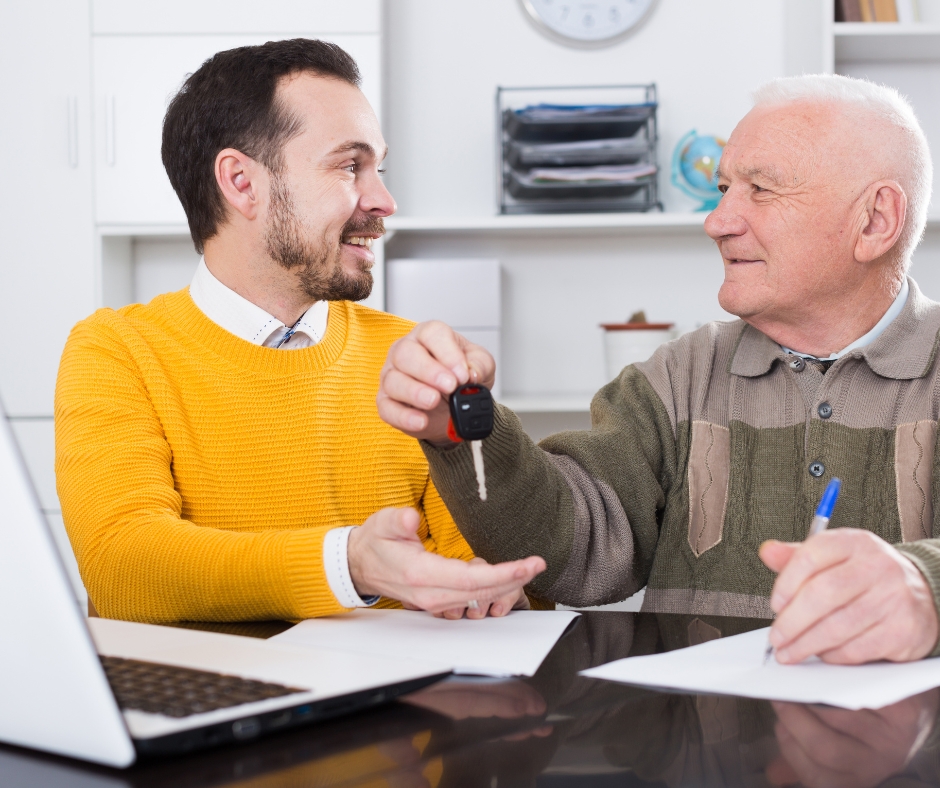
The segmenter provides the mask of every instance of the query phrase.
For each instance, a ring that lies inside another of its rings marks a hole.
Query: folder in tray
[[[503,123],[506,132],[511,139],[526,142],[555,142],[589,140],[618,137],[633,137],[655,112],[656,103],[630,105],[565,106],[551,105],[537,105],[515,110],[507,109],[504,113]]]
[[[633,137],[554,143],[527,143],[516,141],[509,141],[506,153],[506,159],[510,166],[523,171],[533,167],[544,167],[583,166],[607,164],[628,164],[637,162],[650,151],[651,141],[644,136],[637,135]]]
[[[524,200],[618,199],[631,196],[648,186],[655,176],[656,166],[646,164],[646,174],[617,178],[586,178],[570,180],[561,177],[535,179],[531,173],[520,173],[514,170],[509,171],[507,189],[514,198]],[[539,172],[545,175],[545,170],[536,170],[532,173]]]

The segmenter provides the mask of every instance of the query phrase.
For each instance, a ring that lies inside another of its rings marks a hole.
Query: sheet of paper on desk
[[[281,643],[393,657],[451,665],[456,673],[492,676],[533,675],[571,622],[579,614],[569,611],[514,611],[504,617],[475,620],[463,619],[454,621],[436,618],[426,612],[397,610],[369,610],[363,609],[336,616],[306,620],[271,639]]]
[[[849,709],[877,709],[940,685],[940,658],[900,664],[878,663],[855,666],[828,665],[814,658],[798,665],[782,666],[772,657],[764,664],[768,633],[766,628],[731,637],[714,640],[692,647],[660,654],[627,658],[584,671],[581,675],[626,683],[658,687],[697,693],[716,693],[763,699],[807,703],[822,703]]]

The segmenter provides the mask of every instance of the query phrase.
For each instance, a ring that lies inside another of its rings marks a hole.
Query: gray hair
[[[893,88],[866,80],[831,74],[819,74],[775,79],[760,86],[753,94],[755,106],[787,104],[797,102],[838,103],[860,112],[874,115],[892,127],[906,143],[903,148],[907,166],[900,180],[908,199],[908,215],[898,243],[901,261],[906,267],[913,251],[924,235],[933,181],[933,164],[926,137],[910,103]]]

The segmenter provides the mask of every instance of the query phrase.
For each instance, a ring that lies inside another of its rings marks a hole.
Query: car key
[[[449,402],[451,417],[448,426],[448,437],[454,441],[468,440],[470,443],[480,500],[485,502],[487,497],[482,449],[482,440],[491,434],[493,426],[493,400],[488,388],[480,384],[468,384],[459,387],[450,395]]]

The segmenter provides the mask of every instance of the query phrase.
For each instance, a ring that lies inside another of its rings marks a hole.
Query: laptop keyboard
[[[101,661],[120,708],[130,709],[177,718],[306,691],[301,689],[216,673],[109,656],[100,656]]]

